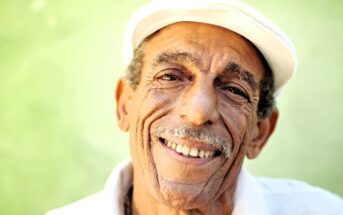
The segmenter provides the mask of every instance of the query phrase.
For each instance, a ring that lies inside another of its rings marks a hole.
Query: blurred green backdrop
[[[147,0],[129,0],[124,2],[116,0],[61,0],[57,1],[41,0],[0,0],[0,215],[34,215],[43,214],[49,209],[64,205],[101,189],[110,171],[116,163],[129,156],[127,137],[118,130],[115,123],[113,93],[116,78],[122,73],[121,46],[123,29],[130,13]],[[281,115],[276,132],[259,158],[245,163],[246,167],[256,175],[300,179],[343,195],[343,138],[342,134],[343,108],[343,53],[343,2],[338,0],[280,0],[276,1],[260,0],[245,0],[274,20],[292,39],[298,52],[299,62],[297,77],[288,85],[278,102]]]

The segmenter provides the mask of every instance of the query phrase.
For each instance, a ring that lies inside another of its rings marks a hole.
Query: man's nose
[[[187,121],[193,125],[197,125],[197,126],[205,124],[212,124],[218,120],[219,116],[217,108],[217,100],[215,92],[213,88],[207,87],[198,86],[194,87],[184,94],[182,104],[179,111],[181,118]]]

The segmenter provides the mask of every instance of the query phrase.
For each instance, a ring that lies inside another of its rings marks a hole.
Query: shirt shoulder
[[[122,215],[124,212],[124,203],[126,194],[132,185],[132,166],[130,160],[125,160],[117,165],[112,171],[107,181],[103,190],[99,192],[87,197],[72,203],[63,207],[59,208],[49,211],[46,215],[99,215]]]
[[[267,203],[273,214],[292,214],[303,215],[307,214],[316,215],[322,214],[337,215],[343,215],[343,202],[342,198],[337,195],[318,187],[312,186],[304,182],[295,180],[283,179],[278,179],[264,178],[260,177],[262,178],[257,178],[257,182],[259,185],[265,198]]]
[[[74,202],[61,208],[58,208],[50,211],[45,215],[73,215],[78,214],[87,215],[102,214],[106,214],[101,212],[102,209],[105,208],[104,201],[104,197],[103,192],[99,192],[92,195],[82,199]]]

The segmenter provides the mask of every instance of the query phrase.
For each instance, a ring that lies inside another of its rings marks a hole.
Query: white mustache
[[[201,131],[183,127],[175,128],[170,128],[158,127],[152,129],[152,134],[156,137],[163,137],[165,134],[174,138],[182,138],[182,139],[186,138],[192,140],[190,141],[200,142],[204,144],[207,144],[211,146],[221,150],[224,154],[224,155],[227,159],[231,154],[232,150],[231,149],[232,145],[230,142],[228,145],[226,140],[222,138],[206,132]]]

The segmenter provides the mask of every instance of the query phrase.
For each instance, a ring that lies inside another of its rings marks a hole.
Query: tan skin
[[[274,129],[278,115],[276,110],[270,116],[263,119],[257,118],[257,107],[259,99],[259,84],[263,74],[263,66],[254,48],[247,40],[235,33],[223,28],[206,24],[187,22],[181,22],[166,27],[159,31],[145,44],[144,51],[143,66],[140,83],[135,90],[123,79],[119,80],[116,91],[118,126],[124,131],[129,131],[131,156],[134,169],[132,210],[134,215],[173,214],[230,214],[233,209],[233,194],[244,157],[255,158],[259,153]],[[166,135],[162,138],[151,131],[159,127],[168,128],[175,128],[184,127],[206,133],[222,139],[231,149],[231,153],[228,157],[224,156],[224,151],[187,137],[176,137],[172,135]],[[190,147],[196,147],[200,150],[213,150],[217,153],[211,158],[188,157],[177,153],[162,143],[170,141]],[[250,82],[242,76],[242,72],[247,72],[251,75]],[[230,70],[232,64],[238,65],[240,72]]]

